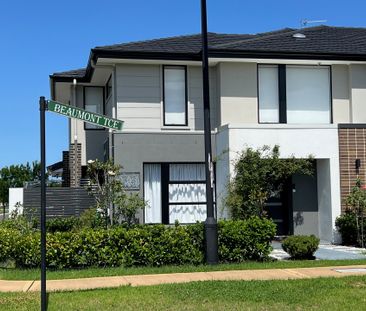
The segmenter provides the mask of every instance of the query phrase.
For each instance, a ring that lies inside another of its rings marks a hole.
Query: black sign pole
[[[218,245],[217,222],[214,212],[213,199],[213,166],[212,161],[211,138],[210,111],[209,84],[209,73],[208,50],[207,25],[207,17],[206,0],[201,0],[201,25],[202,47],[202,64],[203,86],[204,125],[205,156],[206,188],[207,216],[205,223],[205,246],[206,264],[218,264]]]
[[[41,233],[41,311],[46,311],[47,309],[46,279],[46,174],[46,155],[45,126],[45,115],[47,108],[47,103],[45,97],[41,96],[39,101],[40,109],[40,134],[41,156],[41,215],[40,219]]]

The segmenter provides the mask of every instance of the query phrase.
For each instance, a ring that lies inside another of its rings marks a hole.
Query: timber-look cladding
[[[355,128],[343,126],[339,130],[339,146],[340,168],[340,177],[341,201],[342,213],[346,210],[345,200],[347,196],[351,191],[358,176],[364,183],[365,182],[366,172],[366,126],[363,128]],[[356,159],[361,159],[361,165],[358,175],[356,173],[355,163]]]

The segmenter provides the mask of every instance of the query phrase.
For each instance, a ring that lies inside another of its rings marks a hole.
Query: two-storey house
[[[349,28],[320,26],[301,29],[287,29],[257,34],[209,34],[210,91],[213,150],[216,171],[215,190],[218,218],[230,217],[222,203],[228,179],[233,173],[233,163],[238,153],[246,147],[256,147],[279,145],[282,157],[306,157],[311,154],[315,160],[315,176],[293,176],[283,196],[269,202],[270,213],[278,226],[278,234],[314,234],[326,241],[335,241],[335,219],[345,207],[343,202],[358,176],[365,179],[366,150],[366,28]],[[89,159],[112,159],[123,166],[123,180],[130,191],[139,191],[149,204],[140,218],[142,222],[172,224],[177,220],[181,223],[190,223],[206,219],[204,175],[203,115],[201,61],[201,36],[197,34],[92,48],[86,68],[57,73],[50,76],[52,99],[125,120],[123,131],[113,132],[74,120],[70,121],[70,171],[73,184],[78,185],[83,167]]]

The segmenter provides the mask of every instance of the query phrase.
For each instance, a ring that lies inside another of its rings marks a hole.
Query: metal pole
[[[40,134],[41,156],[41,217],[40,221],[41,231],[41,311],[47,311],[46,282],[46,177],[45,173],[46,169],[46,155],[45,148],[46,150],[45,133],[45,113],[47,109],[47,103],[45,97],[41,96],[39,101],[40,109]]]
[[[208,51],[207,26],[207,17],[206,0],[201,0],[201,24],[202,46],[202,64],[203,86],[204,125],[205,156],[206,187],[207,217],[205,223],[205,244],[206,264],[218,264],[218,244],[217,223],[214,212],[213,199],[213,169],[211,143],[210,107],[209,88],[209,74]]]

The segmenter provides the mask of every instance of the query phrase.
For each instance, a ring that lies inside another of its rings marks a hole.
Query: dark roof
[[[256,34],[224,34],[208,33],[209,57],[244,57],[287,58],[316,59],[361,60],[366,60],[366,28],[318,26],[300,29],[285,28],[275,31]],[[71,81],[75,78],[86,80],[92,75],[91,60],[96,61],[99,57],[108,58],[154,59],[195,60],[200,61],[201,43],[201,34],[179,36],[150,40],[95,47],[91,52],[87,68],[57,73],[50,76],[56,81]],[[304,34],[306,38],[293,38],[296,33]]]
[[[231,42],[225,44],[217,45],[213,48],[222,50],[253,51],[289,52],[298,53],[315,53],[352,55],[357,54],[362,55],[366,55],[366,28],[351,28],[337,27],[320,26],[296,30],[289,30],[285,32],[264,36],[257,36],[246,40]],[[305,34],[306,38],[294,38],[293,35],[297,33]]]
[[[86,68],[80,68],[82,69],[69,70],[71,71],[57,72],[52,75],[54,76],[61,77],[78,78],[85,75],[86,71]]]
[[[190,53],[195,54],[201,51],[201,34],[194,34],[192,35],[187,35],[156,39],[150,40],[125,43],[106,46],[99,46],[94,48],[93,51],[119,51],[142,52],[152,52],[165,53],[169,52],[174,53]],[[214,46],[218,44],[232,43],[236,41],[243,40],[254,37],[256,35],[242,34],[226,34],[208,33],[208,41],[210,46]]]

